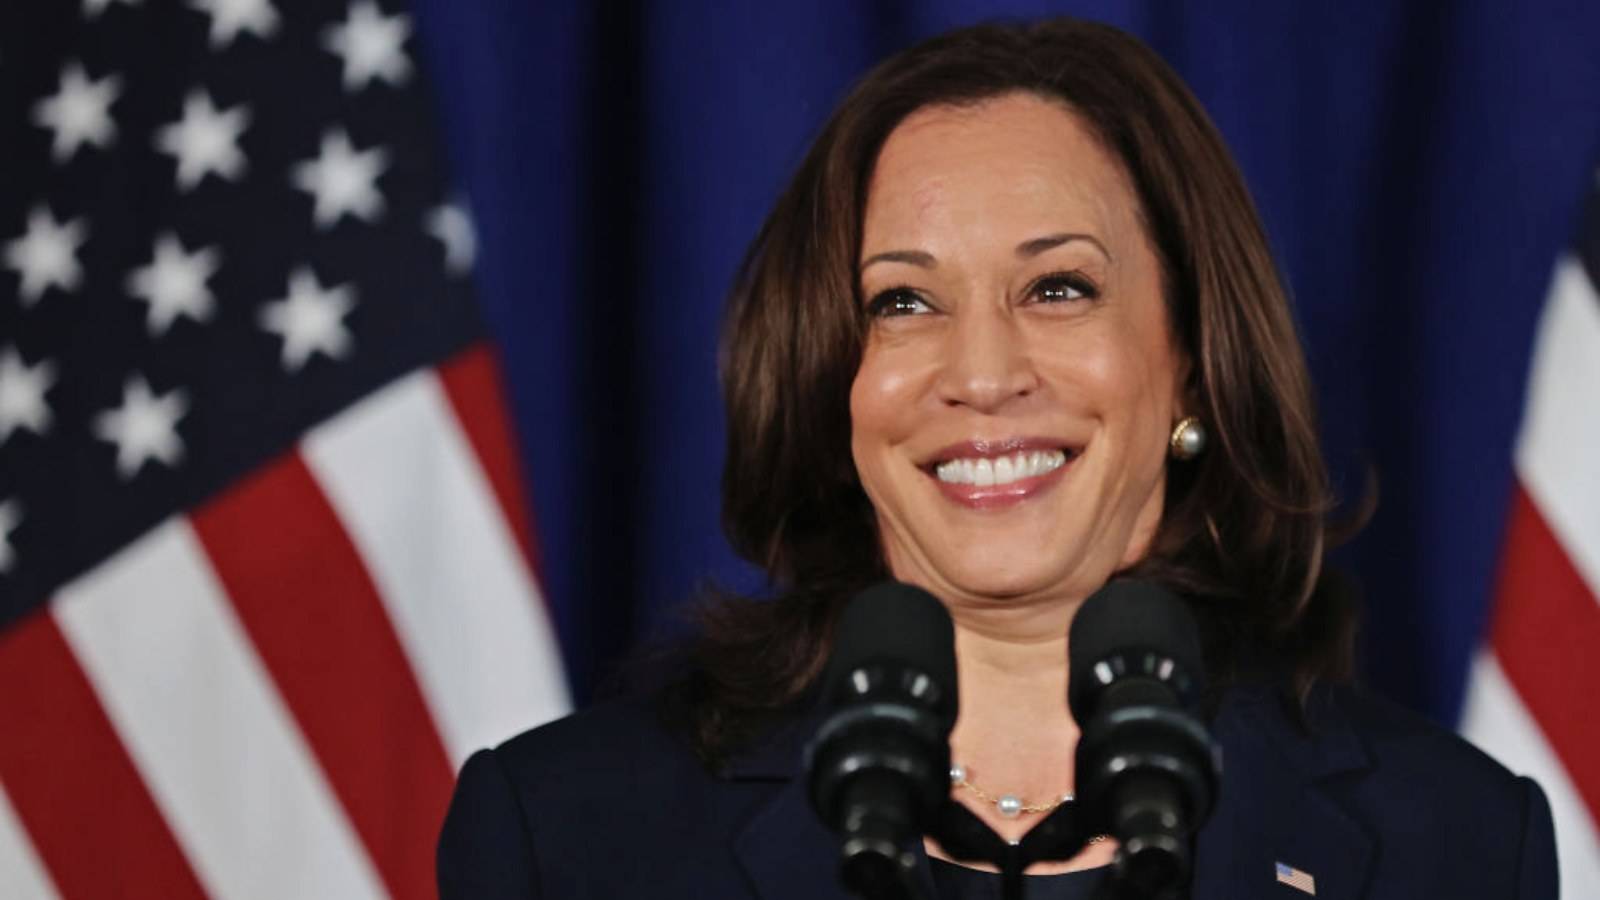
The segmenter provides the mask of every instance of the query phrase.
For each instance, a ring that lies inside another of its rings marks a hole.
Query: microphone
[[[848,603],[838,626],[834,648],[824,676],[824,701],[833,708],[806,749],[805,764],[809,797],[818,816],[841,840],[840,881],[859,896],[910,896],[909,878],[916,862],[909,845],[924,834],[949,793],[949,738],[958,710],[953,624],[942,604],[923,589],[888,581],[861,592]]]
[[[1084,602],[1069,631],[1069,708],[1083,731],[1076,755],[1078,791],[1086,815],[1122,844],[1114,866],[1119,883],[1145,896],[1160,896],[1185,884],[1191,873],[1190,837],[1210,813],[1220,776],[1220,756],[1197,712],[1204,676],[1196,625],[1185,604],[1172,592],[1151,583],[1121,579],[1112,581]]]

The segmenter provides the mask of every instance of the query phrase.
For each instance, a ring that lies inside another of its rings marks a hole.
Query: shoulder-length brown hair
[[[854,591],[886,575],[872,508],[859,485],[850,450],[849,393],[868,331],[856,275],[867,189],[880,148],[899,122],[923,106],[972,104],[1023,91],[1066,105],[1123,165],[1137,192],[1143,224],[1159,258],[1173,333],[1193,364],[1188,391],[1213,440],[1204,456],[1169,468],[1165,513],[1148,557],[1132,573],[1164,582],[1191,598],[1205,633],[1212,676],[1225,682],[1264,647],[1302,693],[1319,677],[1345,674],[1353,640],[1354,614],[1321,575],[1332,499],[1318,443],[1308,374],[1285,293],[1252,201],[1220,135],[1178,76],[1145,45],[1112,27],[1070,19],[1023,25],[988,24],[948,33],[898,54],[868,73],[831,116],[752,244],[729,300],[721,366],[728,429],[723,488],[724,527],[736,551],[768,572],[777,596],[769,601],[728,598],[707,605],[685,697],[691,736],[703,757],[717,759],[807,690],[829,652],[836,610]]]

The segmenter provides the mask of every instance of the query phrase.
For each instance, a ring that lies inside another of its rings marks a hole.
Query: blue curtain
[[[1310,3],[1021,2],[611,3],[418,0],[420,35],[457,173],[479,225],[479,287],[504,353],[537,519],[544,574],[580,702],[636,640],[680,628],[683,603],[708,581],[747,587],[760,583],[727,549],[717,525],[722,434],[714,352],[720,309],[737,260],[831,106],[874,61],[919,39],[975,20],[1069,14],[1106,21],[1138,34],[1181,71],[1226,136],[1254,193],[1291,286],[1319,390],[1325,445],[1344,494],[1355,496],[1370,465],[1380,478],[1381,504],[1368,530],[1336,556],[1366,587],[1364,674],[1371,684],[1446,723],[1453,720],[1492,592],[1533,326],[1555,258],[1569,238],[1600,149],[1600,4],[1546,2],[1537,12],[1512,2]]]

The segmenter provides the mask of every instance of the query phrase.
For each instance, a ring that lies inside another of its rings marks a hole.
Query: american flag
[[[1495,606],[1486,643],[1474,665],[1463,723],[1464,734],[1513,769],[1536,777],[1548,795],[1555,824],[1561,879],[1568,897],[1588,896],[1600,883],[1600,637],[1600,175],[1595,174],[1578,240],[1557,262],[1536,335],[1523,419],[1515,450],[1516,487],[1511,501]]]
[[[1297,889],[1307,894],[1315,896],[1315,878],[1310,874],[1281,862],[1276,862],[1275,869],[1277,882]]]
[[[0,620],[0,898],[420,898],[432,896],[432,848],[457,767],[471,751],[566,711],[569,697],[539,586],[498,369],[471,294],[471,221],[448,187],[410,17],[394,0],[8,0],[0,6]]]

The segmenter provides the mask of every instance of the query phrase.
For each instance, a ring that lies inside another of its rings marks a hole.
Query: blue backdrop
[[[706,578],[751,585],[719,535],[718,494],[722,441],[714,343],[722,300],[744,246],[829,109],[874,61],[925,36],[978,19],[1066,13],[1108,21],[1144,37],[1184,75],[1227,137],[1255,195],[1292,288],[1320,393],[1325,445],[1346,494],[1356,493],[1369,463],[1381,478],[1381,507],[1367,532],[1338,556],[1365,582],[1368,606],[1364,660],[1368,680],[1409,705],[1451,722],[1492,590],[1533,325],[1555,257],[1568,239],[1600,149],[1600,3],[1429,3],[1084,3],[864,2],[595,5],[567,0],[419,0],[420,38],[447,128],[454,165],[478,219],[480,289],[505,355],[542,545],[543,570],[580,702],[603,670],[640,637],[671,626],[676,610]]]

